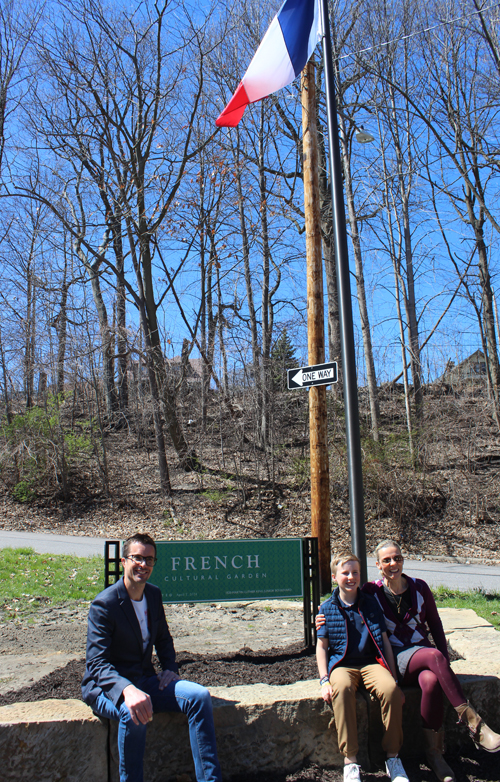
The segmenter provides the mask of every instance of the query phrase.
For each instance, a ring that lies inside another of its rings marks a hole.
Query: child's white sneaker
[[[388,758],[386,761],[386,770],[388,775],[390,776],[391,782],[409,782],[409,779],[405,771],[401,761],[397,756],[393,758]]]
[[[344,766],[344,782],[361,782],[360,770],[360,766],[355,763],[350,763]]]

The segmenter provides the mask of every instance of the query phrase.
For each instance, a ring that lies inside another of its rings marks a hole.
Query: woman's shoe
[[[473,706],[468,702],[455,708],[459,717],[459,721],[467,726],[471,737],[478,749],[481,748],[489,752],[494,753],[500,751],[500,735],[491,730],[477,713]]]
[[[444,745],[444,731],[437,732],[431,729],[424,729],[425,751],[426,760],[428,765],[435,774],[440,782],[455,782],[455,776],[453,772],[446,762],[443,757]]]

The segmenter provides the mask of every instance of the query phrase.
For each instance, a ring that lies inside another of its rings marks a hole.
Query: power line
[[[500,3],[495,3],[492,5],[473,12],[467,15],[463,15],[431,26],[403,36],[396,38],[368,47],[339,56],[337,60],[342,60],[350,57],[354,57],[360,54],[375,50],[386,46],[413,38],[423,34],[455,23],[489,11],[500,7]]]

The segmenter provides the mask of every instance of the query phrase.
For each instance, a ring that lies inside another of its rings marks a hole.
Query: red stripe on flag
[[[242,81],[233,96],[225,108],[216,121],[216,125],[220,127],[236,127],[241,119],[244,113],[246,107],[250,102]]]

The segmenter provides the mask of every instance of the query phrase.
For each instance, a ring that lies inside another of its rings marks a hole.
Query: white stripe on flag
[[[294,80],[295,74],[286,46],[278,19],[275,17],[272,22],[242,80],[250,102],[254,102],[280,89]]]

